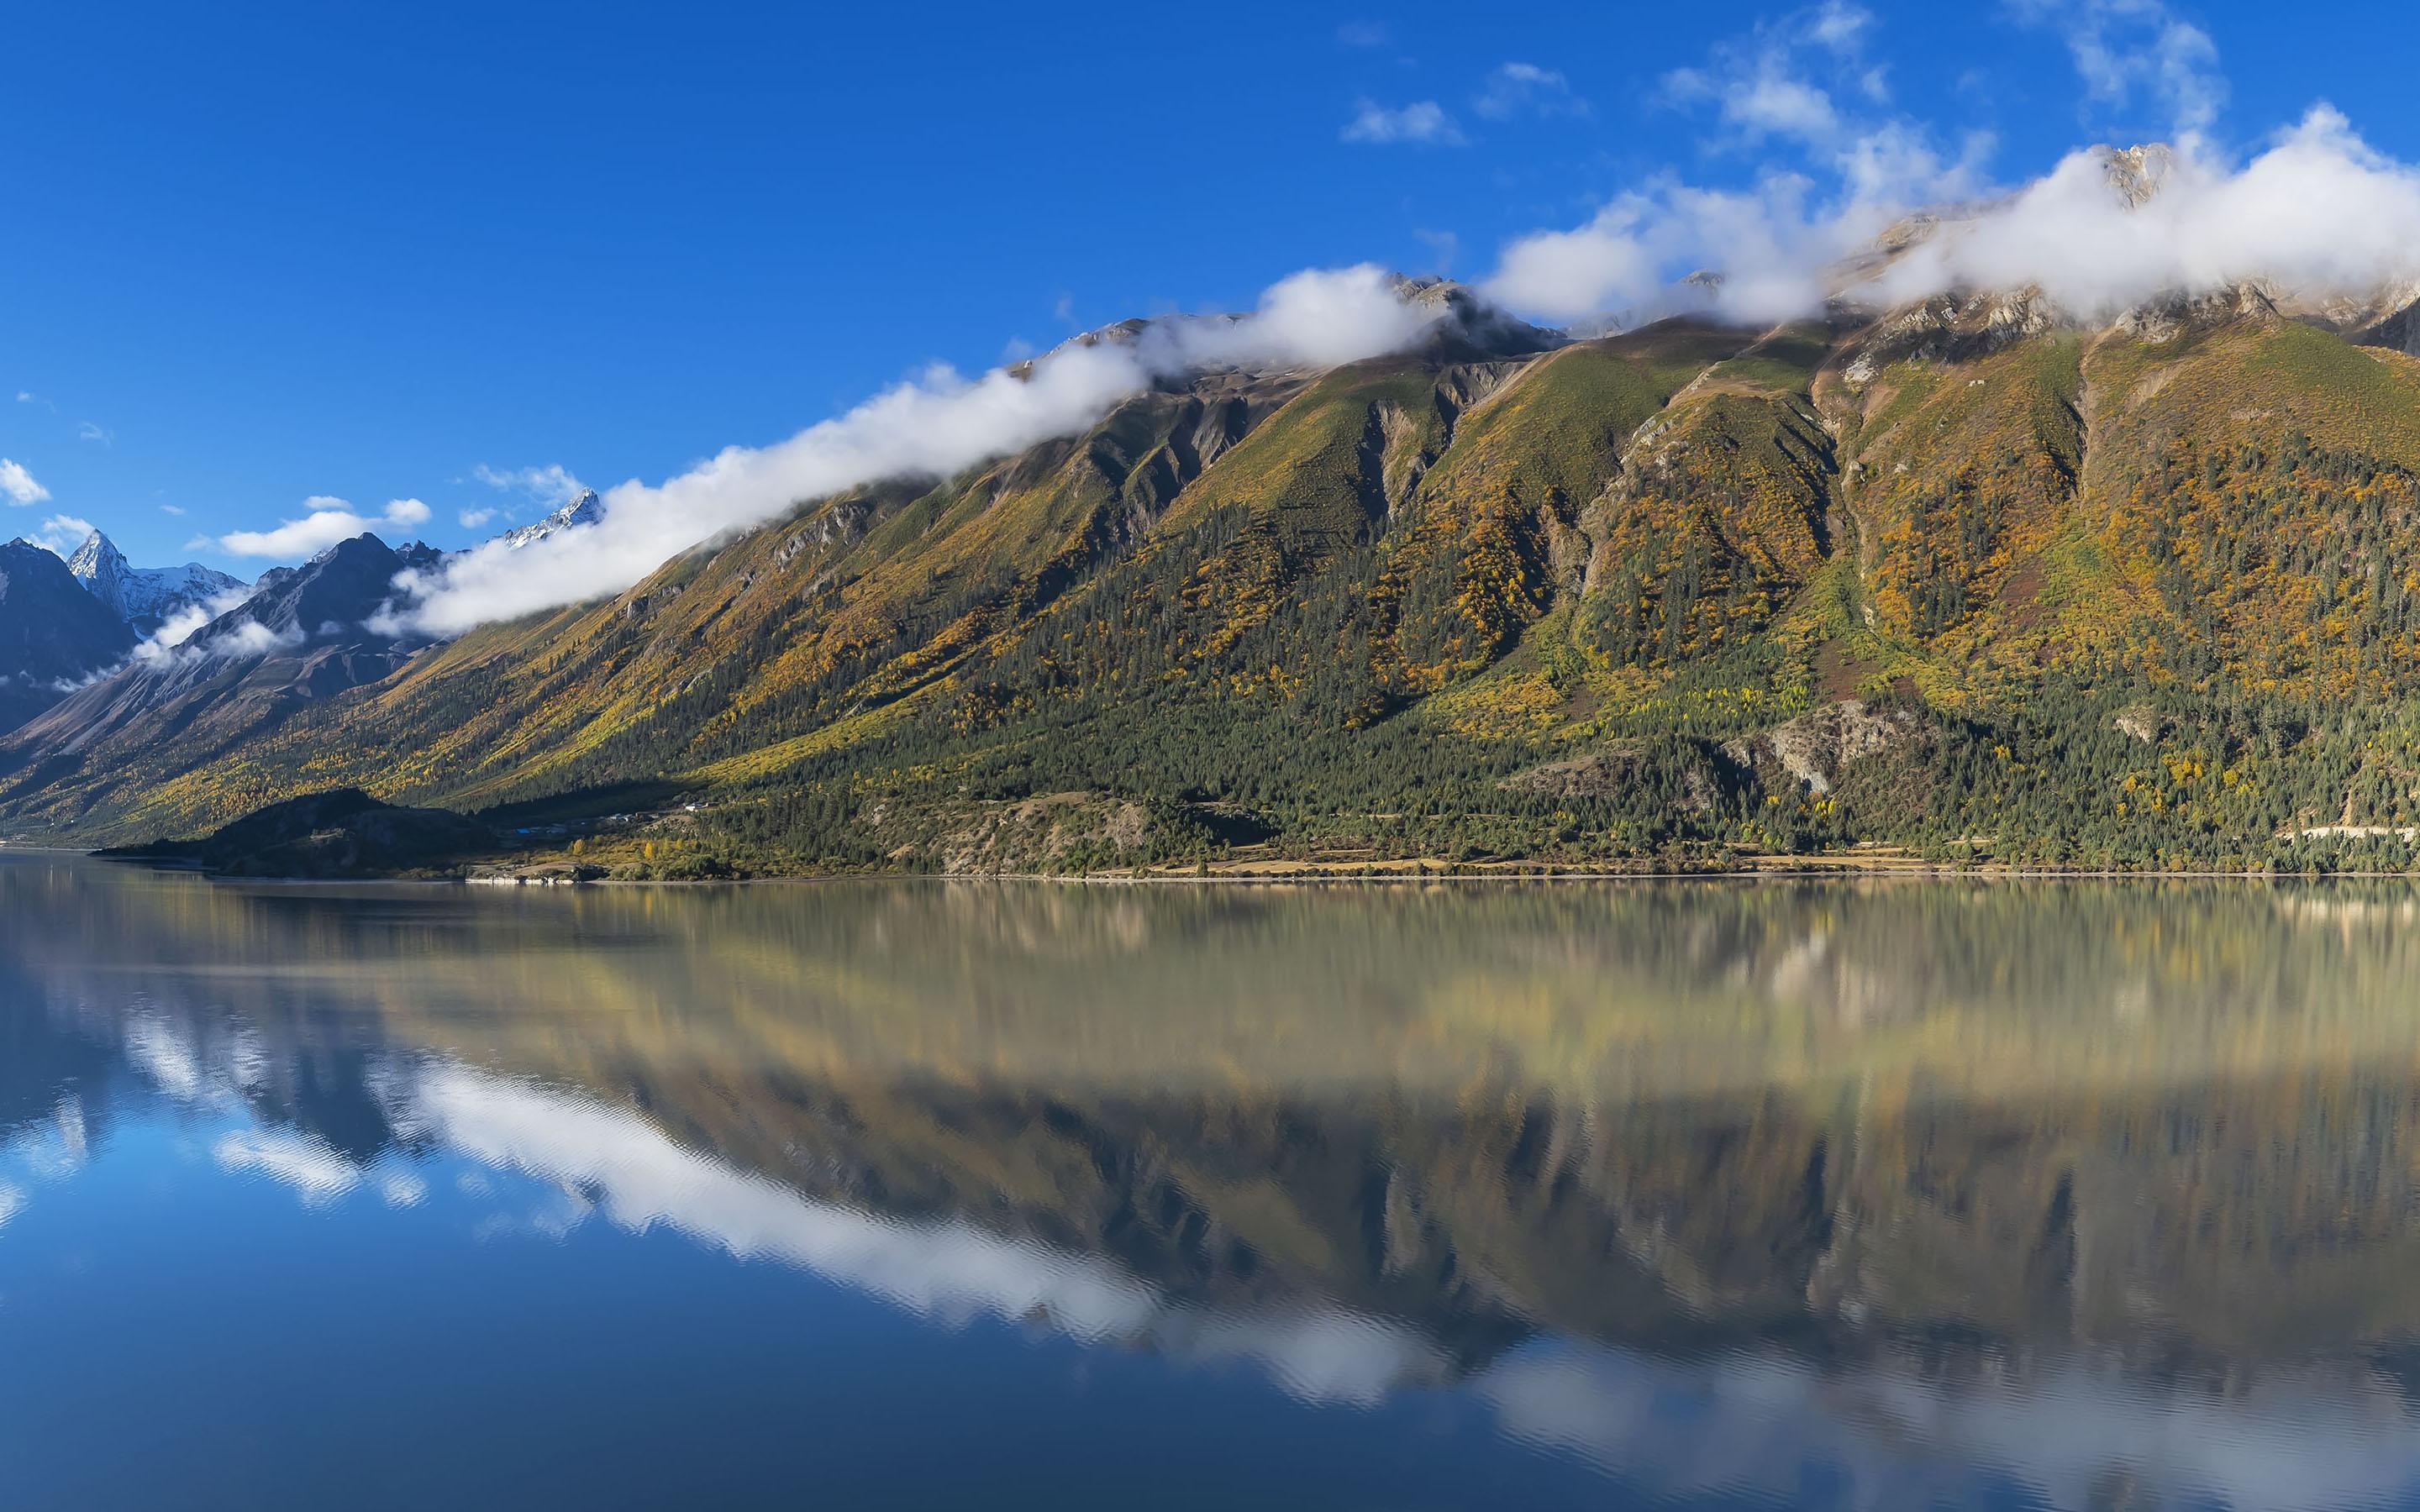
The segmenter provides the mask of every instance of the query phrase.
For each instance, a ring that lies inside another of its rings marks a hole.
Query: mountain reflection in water
[[[1481,1453],[1601,1476],[1599,1501],[1628,1495],[1890,1504],[1931,1498],[2304,1505],[2407,1501],[2420,1493],[2420,1163],[2413,891],[2387,885],[1851,883],[1288,890],[923,884],[492,893],[441,887],[240,887],[22,855],[0,860],[0,1411],[37,1392],[10,1338],[46,1284],[23,1256],[44,1216],[117,1160],[178,1189],[276,1181],[312,1224],[399,1211],[434,1236],[465,1193],[497,1193],[463,1244],[668,1232],[707,1254],[797,1269],[945,1332],[995,1324],[1280,1392],[1323,1424],[1421,1401],[1482,1424]],[[1066,1464],[1037,1504],[1084,1503],[1084,1466]],[[43,1451],[0,1426],[0,1482]],[[112,1244],[84,1205],[54,1241]],[[933,1500],[904,1468],[898,1500]],[[1440,1452],[1407,1430],[1404,1458]]]

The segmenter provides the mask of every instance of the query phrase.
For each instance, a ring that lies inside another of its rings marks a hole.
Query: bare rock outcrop
[[[1907,708],[1877,708],[1852,699],[1823,706],[1775,727],[1759,736],[1727,744],[1724,753],[1745,767],[1777,766],[1807,792],[1829,794],[1852,764],[1910,747],[1930,735],[1930,728],[1918,714]]]

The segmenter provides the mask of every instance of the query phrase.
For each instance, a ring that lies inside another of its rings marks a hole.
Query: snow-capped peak
[[[579,495],[538,521],[504,532],[492,539],[508,550],[517,550],[561,532],[592,524],[601,519],[604,512],[598,496],[594,489],[583,489]]]
[[[129,570],[127,560],[105,535],[97,530],[90,532],[68,561],[70,572],[90,590],[96,581],[114,580]]]
[[[105,535],[97,531],[90,533],[69,560],[70,573],[95,597],[140,634],[150,635],[171,619],[187,610],[203,607],[246,586],[240,579],[198,563],[189,563],[166,568],[134,568]]]

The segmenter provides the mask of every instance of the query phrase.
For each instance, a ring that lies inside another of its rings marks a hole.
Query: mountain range
[[[1084,430],[939,478],[893,480],[800,501],[781,520],[682,552],[626,593],[433,640],[371,631],[400,571],[436,556],[363,537],[283,578],[178,648],[71,694],[0,740],[0,827],[130,841],[197,833],[271,801],[334,785],[557,832],[644,875],[875,867],[955,871],[1647,858],[1678,865],[1824,851],[2130,867],[2405,865],[2420,803],[2420,382],[2412,289],[2322,299],[2251,282],[2093,314],[2063,310],[2034,289],[1983,289],[1745,329],[1686,311],[1603,336],[1539,332],[1434,280],[1402,288],[1440,316],[1410,350],[1332,367],[1219,365],[1160,380]],[[1894,226],[1858,265],[1869,271],[1957,228],[1951,211]],[[2158,193],[2162,153],[2108,152],[2110,191],[2136,204]],[[590,498],[547,524],[582,530],[604,508]],[[1134,340],[1136,321],[1083,340]]]
[[[12,729],[83,687],[103,680],[128,664],[142,644],[156,638],[176,639],[244,594],[241,579],[197,563],[158,569],[135,569],[105,535],[96,531],[63,563],[50,549],[21,538],[0,550],[0,730]]]
[[[246,587],[241,579],[194,562],[168,568],[135,569],[105,535],[97,531],[90,533],[68,561],[69,571],[82,586],[140,636],[157,635],[173,619],[204,609]]]

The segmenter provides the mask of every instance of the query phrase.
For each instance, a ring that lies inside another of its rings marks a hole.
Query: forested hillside
[[[1349,864],[1397,857],[1691,860],[1891,843],[1921,856],[2133,867],[2407,865],[2420,811],[2420,361],[2287,315],[2253,289],[2093,327],[2003,296],[1940,301],[1890,315],[1737,331],[1689,318],[1557,346],[1454,334],[1412,354],[1317,372],[1216,372],[1130,399],[1090,431],[933,483],[890,485],[802,503],[786,521],[683,555],[618,598],[472,631],[361,686],[287,700],[235,738],[207,718],[147,725],[140,752],[95,760],[52,718],[0,744],[0,827],[126,839],[194,832],[297,792],[356,784],[390,802],[504,811],[655,874],[847,869],[1093,869],[1287,857]],[[663,818],[593,836],[592,820],[637,812]]]

